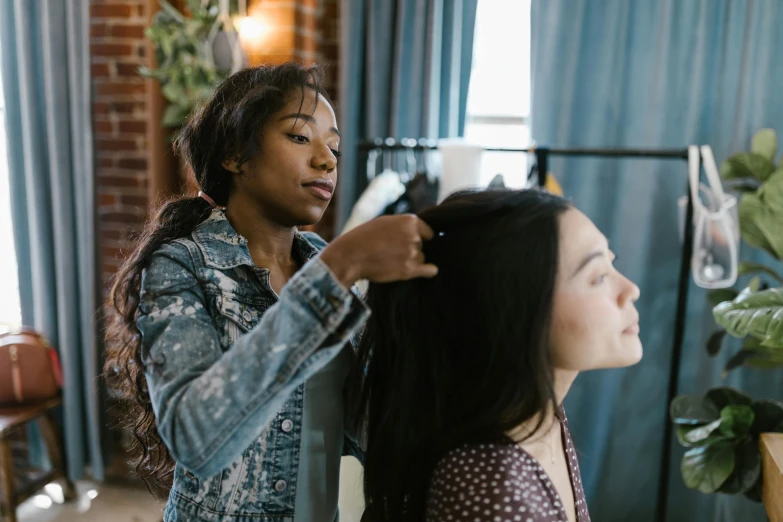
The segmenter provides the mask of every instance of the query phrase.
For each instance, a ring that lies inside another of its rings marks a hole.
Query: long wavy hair
[[[436,279],[369,285],[368,303],[373,312],[360,343],[357,362],[350,381],[355,428],[368,436],[364,472],[365,522],[419,522],[424,520],[427,490],[434,467],[447,452],[462,445],[509,440],[505,434],[527,421],[538,419],[537,431],[545,420],[540,414],[555,404],[552,364],[549,345],[554,289],[558,263],[559,216],[571,208],[566,200],[538,190],[504,190],[457,194],[419,216],[435,230],[437,236],[423,246],[426,259],[440,267]]]
[[[174,462],[157,429],[145,376],[145,360],[141,352],[141,335],[136,325],[142,274],[152,254],[165,243],[187,236],[210,215],[212,208],[204,199],[197,197],[182,197],[166,202],[146,224],[115,278],[108,305],[112,316],[107,332],[107,352],[103,373],[108,383],[124,401],[125,408],[121,415],[122,420],[134,435],[132,453],[136,472],[144,479],[149,489],[168,490],[171,485]],[[216,90],[210,101],[196,113],[179,135],[175,146],[194,173],[200,189],[206,193],[220,206],[226,206],[233,184],[232,174],[220,165],[226,158],[236,158],[239,168],[259,153],[261,132],[271,116],[283,109],[290,95],[301,92],[303,106],[307,88],[328,99],[323,86],[323,71],[318,67],[287,63],[276,66],[263,66],[245,69],[227,78]]]

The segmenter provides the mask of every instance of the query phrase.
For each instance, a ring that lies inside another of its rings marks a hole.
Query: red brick
[[[99,178],[99,185],[106,187],[137,187],[140,183],[138,178],[134,177],[121,176],[113,175],[101,175]]]
[[[131,77],[136,78],[140,77],[138,70],[140,65],[139,63],[125,62],[116,62],[116,69],[118,77]]]
[[[118,167],[123,168],[141,170],[147,170],[147,160],[138,158],[123,158],[118,160]]]
[[[99,150],[112,151],[132,151],[137,150],[137,144],[135,140],[121,139],[110,139],[106,140],[100,140],[96,143]]]
[[[140,39],[144,37],[144,27],[139,25],[113,25],[110,30],[110,34],[115,37],[131,38]]]
[[[133,51],[132,46],[128,44],[106,43],[91,43],[91,52],[93,56],[115,57],[122,56],[127,56],[131,55]]]
[[[116,211],[102,213],[100,220],[107,222],[118,222],[123,224],[132,223],[141,221],[142,216],[131,207],[122,207],[126,212]]]
[[[114,163],[115,163],[113,158],[99,158],[97,162],[97,166],[100,168],[109,168],[114,167]]]
[[[123,232],[116,230],[101,230],[101,237],[106,240],[120,240],[125,239],[125,235]]]
[[[146,107],[143,103],[125,102],[114,102],[109,105],[111,111],[121,114],[130,114],[137,111],[144,111]]]
[[[109,68],[108,64],[104,63],[93,63],[91,66],[91,73],[93,77],[109,77]]]
[[[145,94],[145,85],[141,82],[135,82],[131,83],[126,81],[127,82],[99,82],[96,86],[97,95],[120,95]]]
[[[103,37],[107,35],[108,31],[107,27],[105,23],[93,23],[90,27],[90,36],[94,38],[97,37]]]
[[[140,57],[143,58],[146,56],[146,43],[139,46],[138,47],[136,55]]]
[[[117,201],[117,197],[112,194],[99,194],[99,206],[107,206],[114,205]]]
[[[133,12],[131,6],[120,4],[97,4],[93,3],[90,7],[90,14],[91,18],[125,18],[130,17]]]
[[[110,134],[114,131],[114,127],[111,121],[95,121],[93,126],[93,130],[97,133],[103,133]]]
[[[143,134],[147,132],[147,126],[146,122],[142,121],[119,121],[119,128],[120,132],[126,132],[132,134]]]
[[[147,208],[148,203],[148,198],[145,196],[130,195],[126,194],[120,194],[120,201],[123,205],[138,206]]]

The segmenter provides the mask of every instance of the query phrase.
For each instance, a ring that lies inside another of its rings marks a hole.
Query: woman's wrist
[[[322,262],[328,267],[337,279],[345,288],[350,289],[361,277],[360,268],[355,256],[350,255],[338,246],[331,245],[322,251],[320,258]]]

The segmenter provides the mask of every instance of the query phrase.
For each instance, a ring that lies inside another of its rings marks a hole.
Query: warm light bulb
[[[235,18],[235,25],[238,31],[240,39],[244,42],[251,43],[256,42],[262,38],[268,29],[264,23],[257,17],[243,16]]]

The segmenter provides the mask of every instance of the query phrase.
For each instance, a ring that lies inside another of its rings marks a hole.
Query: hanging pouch
[[[736,197],[724,192],[711,148],[705,145],[700,148],[696,146],[689,146],[689,183],[694,213],[693,220],[694,232],[691,268],[694,281],[700,287],[709,289],[726,288],[735,284],[737,277],[739,242],[739,230]],[[707,185],[700,183],[700,160],[702,158],[707,181]],[[681,210],[687,203],[687,199],[681,197],[680,206]]]

